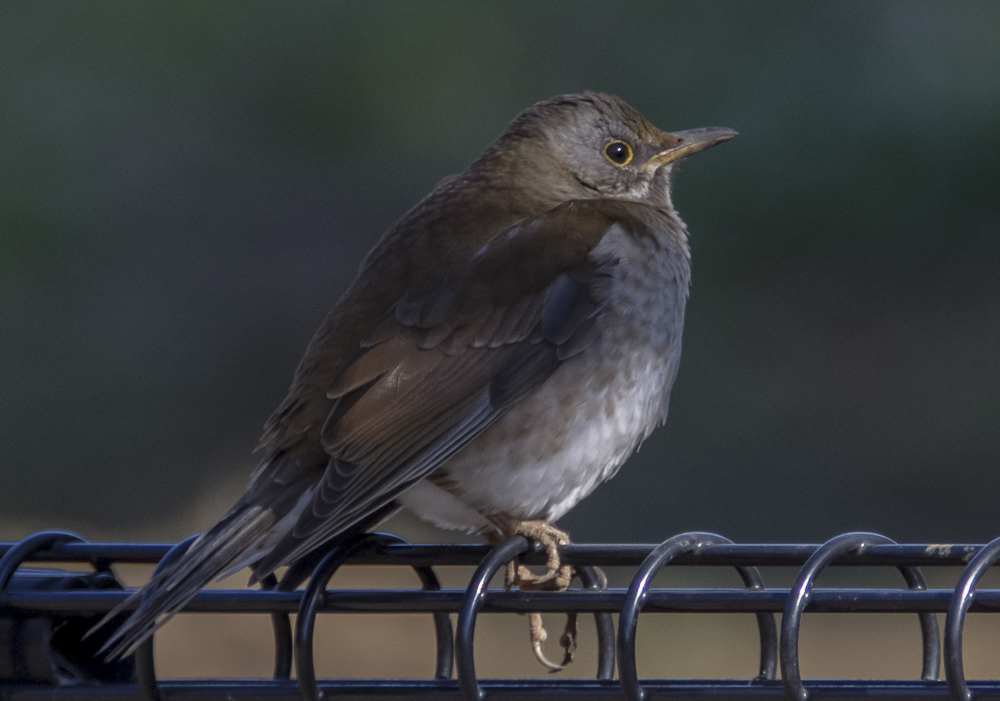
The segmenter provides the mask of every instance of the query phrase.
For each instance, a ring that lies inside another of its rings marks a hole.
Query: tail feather
[[[273,511],[257,506],[248,506],[230,514],[196,541],[184,556],[154,576],[149,582],[112,610],[92,630],[99,628],[140,599],[139,607],[119,629],[107,640],[97,654],[105,653],[108,660],[119,659],[128,655],[174,615],[204,587],[244,557],[246,552],[262,539],[274,525],[275,519]]]

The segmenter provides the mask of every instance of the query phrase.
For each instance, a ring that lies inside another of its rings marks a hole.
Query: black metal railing
[[[560,548],[564,562],[574,565],[581,587],[562,592],[506,592],[488,585],[512,557],[528,564],[544,564],[545,552],[522,537],[497,546],[412,544],[388,534],[370,534],[334,546],[278,579],[270,576],[259,590],[210,589],[202,591],[186,606],[185,612],[270,613],[275,644],[273,679],[158,680],[153,661],[153,639],[147,641],[127,660],[110,665],[93,657],[101,636],[81,639],[92,623],[129,595],[112,570],[113,564],[146,563],[164,567],[191,546],[192,538],[178,544],[132,543],[91,543],[72,533],[45,530],[15,543],[0,543],[0,701],[141,699],[145,701],[321,699],[325,697],[378,699],[459,698],[463,700],[610,697],[641,700],[659,696],[708,700],[744,697],[783,697],[795,701],[816,697],[878,696],[887,699],[950,698],[960,701],[1000,697],[1000,680],[965,680],[962,649],[964,623],[969,612],[1000,613],[1000,589],[976,589],[982,576],[1000,557],[1000,538],[986,545],[897,544],[882,535],[847,533],[820,545],[739,545],[711,533],[684,533],[657,545],[571,545]],[[797,647],[802,614],[806,611],[835,613],[912,613],[918,615],[922,637],[922,673],[918,680],[802,680]],[[479,612],[568,612],[594,614],[598,636],[598,661],[595,679],[478,680],[473,642]],[[761,658],[757,677],[744,680],[639,679],[636,664],[636,631],[640,613],[755,613]],[[318,613],[430,613],[435,623],[436,664],[432,678],[395,680],[317,679],[313,661],[313,631]],[[414,569],[423,585],[421,590],[327,590],[327,582],[342,565],[403,565]],[[744,588],[653,588],[653,577],[667,564],[735,567]],[[885,566],[899,569],[906,588],[815,588],[816,576],[828,566]],[[467,589],[441,589],[434,566],[476,566]],[[955,588],[928,589],[920,567],[962,567]],[[788,588],[766,587],[760,567],[798,567],[794,584]],[[597,567],[637,567],[628,588],[606,588]],[[91,563],[93,575],[38,567],[57,562]],[[946,613],[942,647],[937,615]],[[449,615],[458,613],[454,632]],[[304,589],[296,587],[312,571]],[[294,631],[289,615],[297,613]],[[779,631],[774,614],[782,614]]]

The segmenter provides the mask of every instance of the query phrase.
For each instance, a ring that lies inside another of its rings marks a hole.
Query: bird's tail
[[[105,616],[91,631],[101,627],[130,606],[137,599],[141,600],[139,606],[118,630],[107,640],[97,654],[105,653],[109,660],[124,658],[176,613],[206,585],[238,563],[246,564],[247,553],[266,536],[275,523],[275,511],[259,506],[242,505],[236,508],[193,543],[189,550],[175,562],[163,569],[141,588]]]

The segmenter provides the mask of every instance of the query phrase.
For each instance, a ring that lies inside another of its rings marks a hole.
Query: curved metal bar
[[[941,643],[937,616],[931,612],[923,612],[918,614],[921,628],[923,656],[921,678],[927,681],[935,681],[939,679],[941,663]],[[919,567],[911,566],[897,566],[904,578],[908,589],[913,590],[925,591],[927,586]]]
[[[153,651],[153,635],[151,635],[137,647],[134,653],[134,659],[137,683],[140,691],[140,695],[144,701],[161,701],[156,675]],[[201,534],[194,534],[172,547],[159,562],[151,575],[151,579],[185,554]]]
[[[437,651],[434,679],[450,679],[452,675],[454,655],[454,636],[449,615],[445,612],[438,611],[433,613]],[[411,566],[420,580],[424,590],[433,591],[441,591],[441,584],[432,567],[415,565]],[[377,537],[380,545],[393,544],[410,544],[407,540],[393,534],[385,533],[376,533],[372,535]]]
[[[1000,557],[1000,537],[983,547],[970,562],[963,572],[951,598],[945,624],[944,639],[944,663],[945,675],[951,697],[956,701],[971,701],[972,694],[968,687],[964,672],[963,651],[963,629],[966,616],[975,596],[976,585],[988,568],[995,564]]]
[[[435,679],[450,679],[453,673],[454,655],[454,635],[449,614],[438,610],[432,614],[435,627],[436,650]],[[430,591],[441,591],[441,584],[432,567],[414,566],[414,569],[421,581],[423,588]],[[406,543],[401,537],[399,541]]]
[[[615,631],[613,619],[610,612],[596,612],[594,615],[598,641],[598,661],[596,678],[600,680],[608,680],[613,679],[615,666]],[[588,566],[577,566],[575,569],[584,590],[600,591],[606,589],[606,581],[600,577],[594,567]]]
[[[816,550],[801,569],[786,604],[782,620],[781,639],[781,666],[783,683],[788,698],[797,701],[806,701],[810,695],[802,683],[799,665],[798,646],[801,617],[810,600],[814,582],[821,571],[830,563],[847,552],[861,550],[869,545],[884,544],[896,544],[893,540],[881,535],[869,533],[848,533],[833,538]],[[937,680],[940,657],[937,622],[934,613],[925,612],[919,614],[923,641],[923,661],[922,678],[926,680]],[[908,566],[898,566],[910,589],[927,589],[919,568]]]
[[[409,543],[404,539],[390,534],[378,533],[366,533],[331,548],[317,566],[303,594],[297,617],[294,640],[297,683],[304,701],[320,701],[322,695],[317,684],[314,664],[313,645],[316,615],[325,602],[326,585],[343,563],[358,552],[376,545],[391,543]],[[437,647],[435,678],[448,679],[452,675],[453,641],[450,619],[446,612],[434,612]],[[425,589],[440,590],[440,582],[431,567],[413,566]]]
[[[781,667],[783,682],[787,697],[795,701],[806,701],[809,695],[801,680],[798,655],[798,641],[802,614],[808,604],[814,582],[819,573],[830,562],[844,553],[861,548],[868,544],[892,542],[887,538],[876,534],[860,533],[848,533],[836,537],[828,541],[814,552],[801,569],[792,588],[783,613],[781,633]]]
[[[293,654],[293,643],[290,619],[288,613],[274,612],[271,616],[274,641],[274,665],[273,678],[277,680],[286,680],[290,679]],[[260,581],[261,590],[271,591],[277,588],[279,583],[273,572]]]
[[[476,678],[473,643],[477,615],[485,599],[489,583],[495,574],[508,562],[529,550],[529,541],[522,536],[517,536],[495,547],[479,565],[470,581],[458,620],[456,632],[455,653],[459,690],[464,701],[483,701],[485,695]]]
[[[638,617],[644,604],[648,590],[654,577],[663,566],[679,554],[715,544],[732,544],[729,540],[715,534],[692,532],[677,535],[663,542],[650,553],[640,566],[628,589],[619,619],[617,642],[617,652],[619,663],[619,679],[625,698],[634,701],[644,701],[646,693],[639,683],[636,660],[635,643]]]
[[[48,530],[34,533],[24,538],[11,547],[0,560],[0,609],[2,609],[3,595],[20,566],[40,552],[48,550],[54,546],[70,543],[89,543],[86,539],[73,532],[58,530]],[[109,576],[122,589],[111,562],[102,558],[93,558],[89,560],[96,573]],[[79,638],[74,642],[78,643],[90,634],[79,631],[83,638]],[[23,645],[25,641],[19,641],[15,635],[14,645]],[[115,665],[116,669],[128,670],[119,663]],[[52,646],[51,636],[46,644]],[[125,676],[129,676],[129,671],[124,671]]]
[[[87,542],[82,536],[68,531],[50,530],[37,532],[22,539],[0,559],[0,596],[4,592],[14,574],[21,565],[36,553],[50,548],[53,544],[72,542]]]
[[[755,616],[757,620],[759,637],[760,661],[758,676],[753,681],[769,681],[776,679],[778,660],[778,635],[776,622],[773,614],[766,612],[757,612]],[[761,591],[766,588],[761,575],[757,567],[743,566],[735,566],[737,571],[746,588],[753,591]]]
[[[330,550],[317,566],[303,594],[297,618],[295,632],[295,663],[298,686],[304,701],[320,701],[321,694],[317,686],[313,656],[313,640],[316,614],[324,601],[326,584],[337,570],[351,554],[361,548],[364,542],[364,535],[359,539],[351,542],[340,544]]]

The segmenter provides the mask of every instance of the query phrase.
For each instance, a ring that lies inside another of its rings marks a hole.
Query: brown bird
[[[443,180],[383,235],[311,342],[295,374],[289,394],[267,422],[261,446],[264,456],[241,500],[181,558],[144,586],[142,603],[105,646],[114,656],[128,653],[213,579],[250,565],[255,582],[333,539],[370,528],[400,506],[441,527],[481,533],[494,541],[522,534],[544,544],[549,555],[548,572],[533,583],[567,579],[556,548],[570,539],[552,524],[616,472],[629,455],[666,417],[671,387],[677,374],[691,265],[686,230],[670,199],[671,174],[676,161],[736,136],[735,130],[710,128],[670,133],[659,130],[618,97],[597,93],[558,96],[529,107],[462,173]]]

